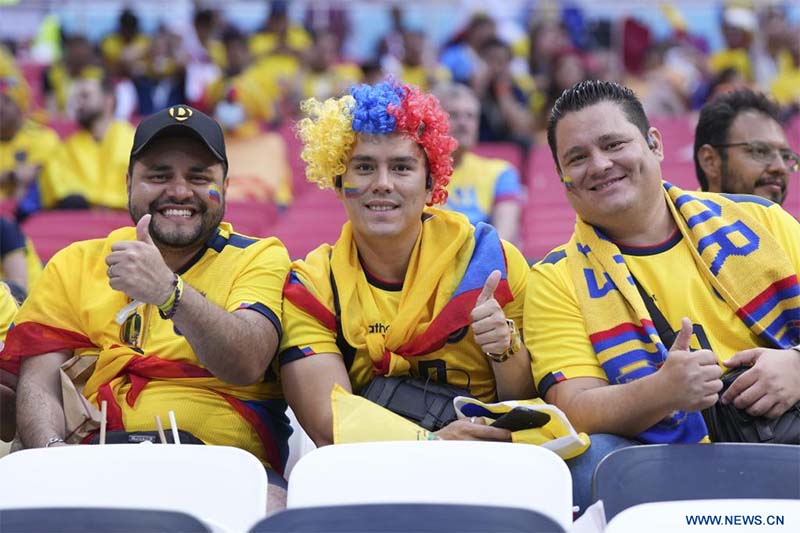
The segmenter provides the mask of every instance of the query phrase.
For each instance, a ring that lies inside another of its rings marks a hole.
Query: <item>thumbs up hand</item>
[[[112,244],[111,253],[106,257],[107,271],[110,286],[114,289],[123,292],[130,298],[145,303],[157,305],[164,304],[172,293],[173,272],[165,263],[160,251],[154,243],[149,231],[151,215],[146,213],[136,224],[136,241],[120,241]]]
[[[506,316],[494,296],[501,279],[501,272],[495,269],[487,278],[471,313],[472,326],[475,342],[480,346],[481,350],[487,353],[504,353],[510,346],[512,341],[511,336],[511,330],[506,320]]]
[[[665,400],[673,410],[700,411],[716,403],[719,392],[723,387],[721,379],[722,371],[716,354],[710,350],[688,351],[693,329],[691,321],[687,318],[683,318],[680,331],[668,353],[666,360],[656,374],[663,379],[662,384],[666,390]]]

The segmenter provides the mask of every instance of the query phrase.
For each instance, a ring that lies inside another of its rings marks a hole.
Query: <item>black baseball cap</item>
[[[223,165],[225,174],[227,175],[228,165],[223,132],[219,124],[209,116],[199,110],[183,105],[176,105],[158,112],[144,119],[138,126],[135,132],[132,149],[130,155],[132,160],[154,141],[159,138],[185,136],[196,138],[205,144],[209,150]]]

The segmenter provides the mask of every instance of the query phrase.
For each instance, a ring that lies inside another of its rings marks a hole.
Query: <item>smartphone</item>
[[[550,415],[539,411],[530,410],[520,407],[516,407],[509,412],[501,416],[491,424],[491,426],[512,431],[517,431],[541,427],[550,422]]]

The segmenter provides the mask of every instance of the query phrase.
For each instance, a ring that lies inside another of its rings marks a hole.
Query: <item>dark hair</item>
[[[746,89],[740,89],[720,95],[704,105],[701,110],[695,132],[695,137],[693,151],[694,162],[697,179],[703,191],[708,191],[708,179],[699,162],[698,151],[704,145],[715,145],[724,144],[729,141],[729,132],[732,124],[738,115],[747,111],[754,111],[762,114],[780,123],[779,107],[764,94]],[[726,156],[724,151],[719,154],[724,160]]]
[[[579,111],[587,107],[606,101],[615,103],[621,107],[628,121],[637,127],[646,139],[650,125],[641,103],[632,90],[615,82],[611,82],[596,80],[588,80],[577,83],[563,92],[555,102],[550,112],[547,124],[547,137],[553,159],[560,174],[562,172],[558,161],[555,130],[558,123],[567,113]]]
[[[501,48],[506,51],[509,55],[513,55],[513,52],[511,48],[508,43],[497,37],[492,37],[487,40],[481,44],[479,51],[480,55],[486,53],[489,49],[494,48]]]
[[[208,26],[212,26],[214,22],[215,14],[214,10],[208,9],[200,9],[195,12],[193,21],[195,25]]]

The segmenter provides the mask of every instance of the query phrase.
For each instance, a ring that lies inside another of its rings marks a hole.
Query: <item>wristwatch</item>
[[[497,353],[485,352],[488,358],[497,363],[501,363],[507,360],[521,349],[521,339],[516,329],[514,321],[509,319],[505,319],[510,329],[510,334],[511,338],[509,347],[505,352]]]
[[[59,437],[52,437],[50,438],[49,438],[44,447],[48,448],[52,445],[58,443],[65,443],[64,439]]]

